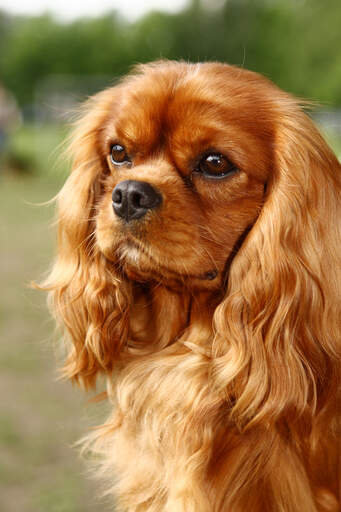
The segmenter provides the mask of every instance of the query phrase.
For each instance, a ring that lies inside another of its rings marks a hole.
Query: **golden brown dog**
[[[113,414],[94,436],[93,448],[104,455],[100,471],[117,497],[119,510],[133,512],[335,512],[340,510],[340,378],[341,374],[340,293],[340,243],[341,181],[340,164],[296,100],[256,73],[217,63],[189,64],[165,61],[141,66],[116,86],[97,94],[86,105],[72,141],[73,169],[59,196],[59,244],[57,261],[44,287],[49,290],[53,309],[71,343],[63,374],[91,388],[100,372],[106,376]]]

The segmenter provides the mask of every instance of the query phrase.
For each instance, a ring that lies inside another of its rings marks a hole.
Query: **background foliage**
[[[3,13],[0,17],[1,40],[0,45],[0,75],[4,83],[15,93],[21,104],[32,101],[35,89],[41,80],[48,75],[68,74],[80,76],[99,75],[114,77],[126,72],[132,64],[164,57],[177,59],[204,60],[222,60],[264,73],[283,88],[302,96],[335,105],[341,105],[341,68],[340,35],[341,1],[335,0],[228,0],[218,9],[208,8],[217,2],[192,0],[188,8],[176,14],[153,12],[133,23],[128,23],[114,11],[99,18],[83,18],[67,24],[58,22],[48,14],[38,17],[9,17]]]

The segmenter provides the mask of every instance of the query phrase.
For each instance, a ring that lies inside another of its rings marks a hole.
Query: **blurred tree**
[[[119,74],[126,69],[129,56],[122,41],[124,39],[122,22],[117,19],[113,13],[100,18],[90,19],[82,19],[70,24],[59,24],[49,15],[32,18],[24,18],[16,19],[9,33],[6,50],[1,63],[1,76],[8,87],[14,90],[20,102],[23,103],[31,101],[36,86],[43,77],[53,74],[62,74],[81,75],[113,73]]]
[[[103,17],[80,19],[72,23],[60,23],[50,16],[12,18],[10,24],[7,17],[0,13],[0,76],[7,87],[14,91],[21,104],[31,102],[38,83],[48,75],[65,74],[80,76],[103,75],[115,77],[124,73],[134,64],[160,58],[188,59],[193,61],[206,60],[220,60],[247,67],[263,73],[284,88],[296,94],[336,105],[341,105],[341,62],[339,21],[341,17],[341,0],[263,0],[192,0],[188,7],[175,15],[155,11],[131,24],[112,11]]]
[[[2,67],[2,61],[7,50],[7,46],[9,27],[11,24],[11,18],[4,12],[0,10],[0,71]]]

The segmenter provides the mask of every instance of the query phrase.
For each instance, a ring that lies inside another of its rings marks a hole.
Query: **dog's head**
[[[125,274],[133,280],[160,281],[169,286],[173,284],[190,288],[216,288],[222,285],[229,257],[248,228],[255,222],[264,201],[266,183],[274,164],[275,122],[270,111],[271,103],[261,88],[265,80],[255,79],[254,75],[221,65],[207,64],[192,65],[165,63],[139,67],[136,74],[94,100],[105,117],[99,121],[93,134],[93,155],[97,154],[96,181],[101,180],[102,190],[96,201],[96,242],[98,248],[108,260],[120,265]],[[91,110],[87,122],[93,128],[95,110]],[[82,135],[78,143],[81,152],[82,144]]]
[[[315,373],[326,371],[327,354],[335,353],[335,343],[329,327],[337,325],[337,278],[340,274],[339,251],[340,167],[335,157],[295,99],[258,74],[219,63],[189,64],[169,61],[139,66],[116,86],[98,94],[86,104],[72,141],[73,170],[59,196],[59,256],[46,287],[51,289],[55,309],[72,338],[73,346],[66,367],[69,376],[92,384],[99,369],[109,373],[129,339],[129,321],[134,299],[134,284],[170,289],[179,294],[195,294],[204,291],[221,295],[213,320],[215,335],[211,342],[215,376],[222,385],[238,376],[242,370],[257,373],[260,382],[269,378],[267,366],[259,363],[277,355],[282,361],[274,371],[272,389],[286,377],[286,364],[295,367],[287,393],[294,393],[308,365],[305,354],[313,355]],[[247,380],[244,396],[259,395],[253,402],[265,399],[252,378]]]

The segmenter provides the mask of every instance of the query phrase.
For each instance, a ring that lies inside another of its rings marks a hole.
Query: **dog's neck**
[[[129,346],[144,352],[161,350],[180,339],[194,340],[200,344],[212,338],[212,319],[214,310],[219,301],[218,292],[206,291],[194,291],[187,290],[175,291],[159,284],[147,285],[135,284],[133,292],[134,299],[130,314]]]

